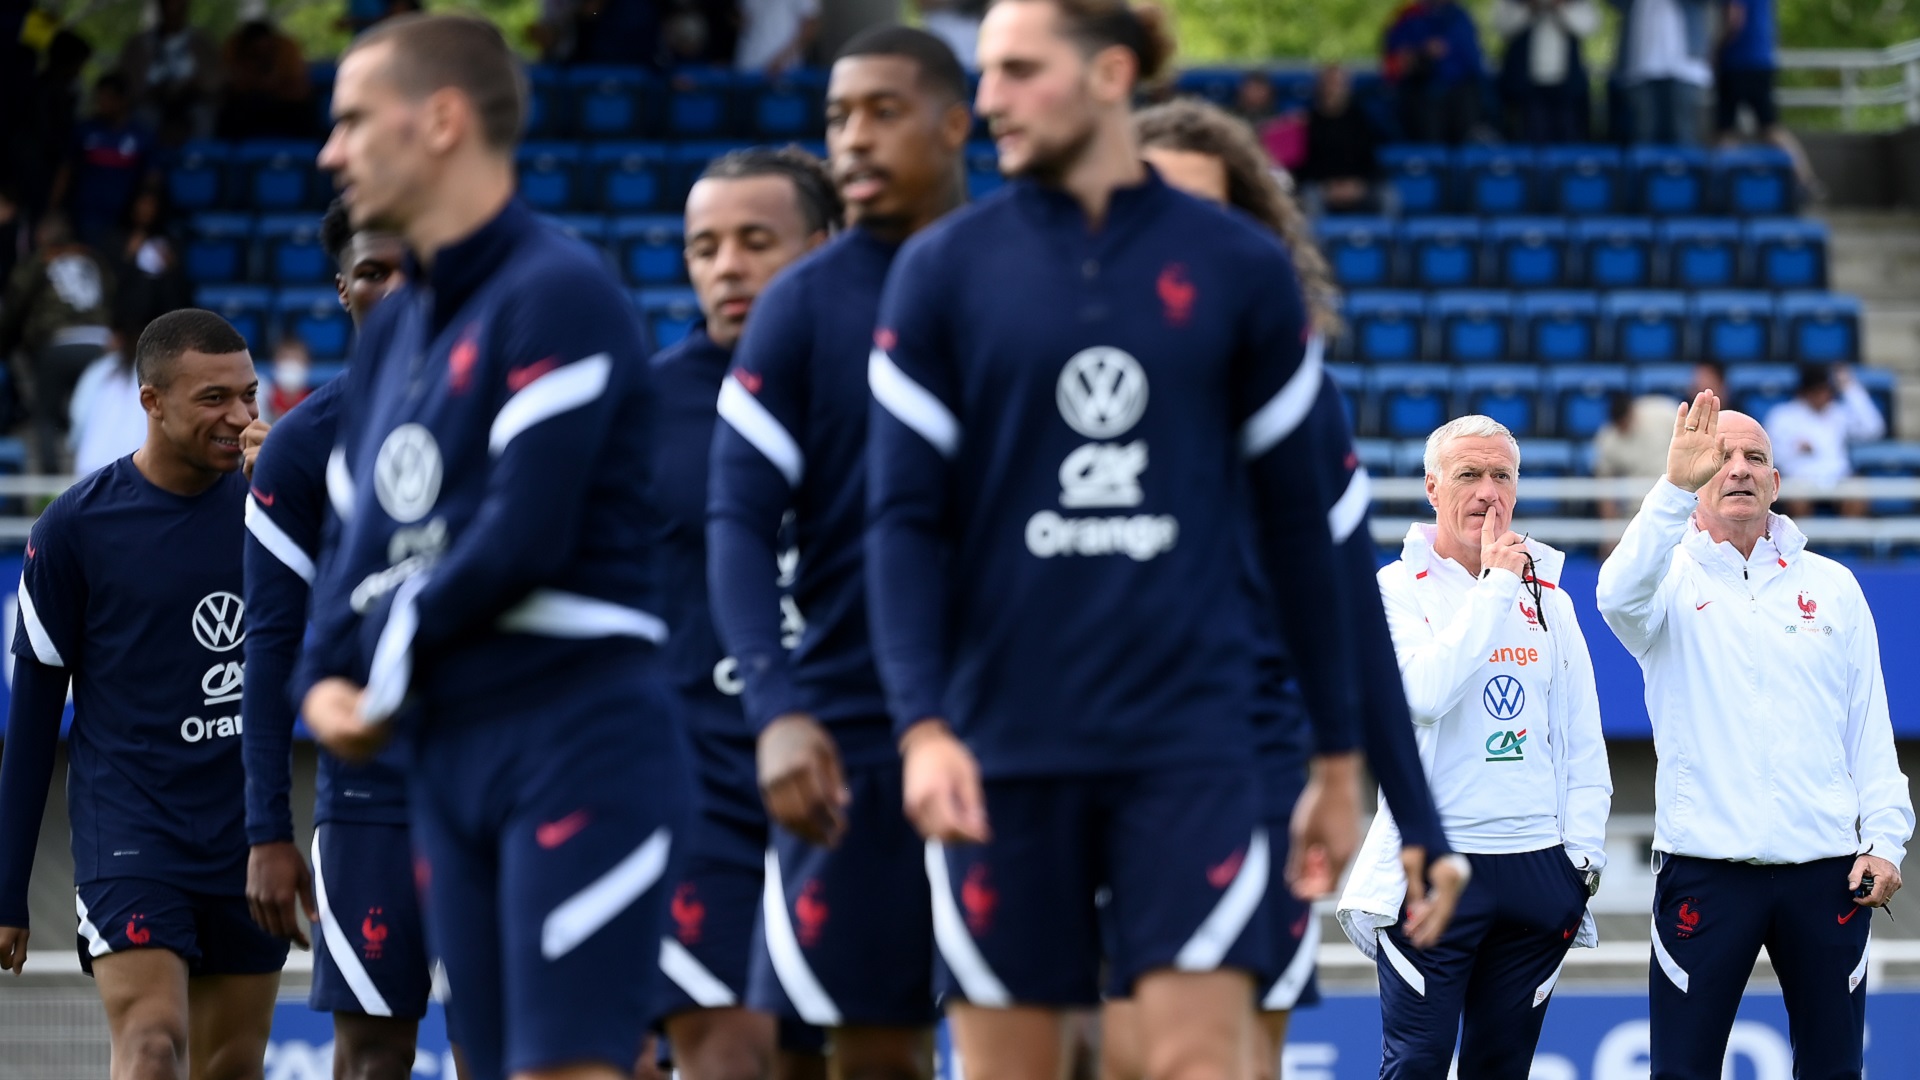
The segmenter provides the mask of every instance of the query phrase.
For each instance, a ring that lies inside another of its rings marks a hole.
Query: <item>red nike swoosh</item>
[[[1860,907],[1856,907],[1843,914],[1837,916],[1837,922],[1843,925],[1847,923],[1851,918],[1861,910]]]
[[[36,554],[35,548],[30,542],[26,547],[26,557],[31,560]]]
[[[510,370],[507,375],[507,385],[511,393],[517,393],[528,385],[557,368],[558,364],[557,357],[549,357],[539,362]]]
[[[590,816],[586,809],[581,809],[555,821],[541,825],[536,830],[536,841],[542,848],[550,850],[562,845],[579,833],[588,823]]]
[[[1708,601],[1703,603],[1696,605],[1696,611],[1703,610],[1706,606],[1710,605],[1713,601]]]
[[[252,489],[253,496],[263,507],[270,508],[274,505],[275,497],[274,495],[262,493],[256,488]]]

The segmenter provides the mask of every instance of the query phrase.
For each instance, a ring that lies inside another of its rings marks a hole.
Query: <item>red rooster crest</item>
[[[390,931],[378,918],[384,913],[382,908],[370,908],[361,926],[364,943],[362,949],[363,956],[370,961],[377,961],[381,959],[385,941]]]
[[[693,945],[700,941],[705,908],[695,893],[695,886],[689,882],[680,885],[671,902],[670,913],[676,925],[677,935],[684,944]]]
[[[961,901],[966,913],[966,920],[970,932],[976,936],[984,935],[991,926],[992,916],[998,900],[997,891],[987,882],[987,867],[983,864],[976,864],[969,871],[961,889]]]
[[[803,947],[812,947],[818,943],[829,915],[829,905],[819,897],[820,884],[816,879],[806,883],[794,906],[794,911],[798,924],[798,939]]]
[[[1689,928],[1696,928],[1700,919],[1699,912],[1684,902],[1680,905],[1678,916],[1681,922]]]
[[[1167,321],[1174,326],[1184,325],[1190,318],[1197,294],[1197,290],[1188,277],[1184,264],[1170,263],[1163,268],[1157,280],[1157,291],[1164,308]]]
[[[129,919],[126,930],[126,936],[129,942],[136,946],[144,945],[151,940],[151,930],[138,924],[145,916],[137,914]]]
[[[1800,593],[1797,602],[1802,614],[1802,618],[1806,620],[1813,620],[1818,606],[1816,602],[1806,597],[1804,593]]]
[[[1521,612],[1530,623],[1537,623],[1537,609],[1528,606],[1523,602],[1518,606]]]

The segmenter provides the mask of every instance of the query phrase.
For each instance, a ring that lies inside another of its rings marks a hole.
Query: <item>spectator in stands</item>
[[[191,306],[192,288],[182,264],[178,239],[170,229],[170,217],[163,188],[155,186],[144,189],[133,200],[119,243],[109,251],[118,255],[114,273],[119,287],[115,304],[116,326],[144,328],[149,322],[167,312]]]
[[[1780,121],[1775,95],[1777,52],[1774,0],[1726,0],[1722,22],[1723,32],[1715,57],[1715,132],[1722,146],[1738,142],[1738,121],[1741,110],[1749,112],[1761,137],[1789,155],[1802,188],[1817,199],[1825,195],[1801,143]]]
[[[1609,420],[1596,434],[1593,440],[1594,477],[1604,479],[1645,478],[1649,484],[1663,474],[1670,441],[1672,421],[1679,401],[1665,394],[1654,393],[1635,396],[1622,391],[1612,397]],[[1638,509],[1643,491],[1630,498],[1598,499],[1595,506],[1602,519],[1632,518]],[[1602,542],[1600,554],[1604,558],[1612,550],[1613,542]]]
[[[28,216],[37,216],[48,207],[55,174],[75,136],[86,92],[82,74],[93,53],[90,43],[71,30],[61,29],[49,40],[44,66],[34,80],[31,94],[23,96],[17,120],[22,129],[12,156],[15,179]]]
[[[276,348],[271,368],[263,387],[263,418],[276,421],[303,401],[312,393],[311,376],[311,354],[304,340],[290,332],[282,336]]]
[[[1886,422],[1871,397],[1847,366],[1803,365],[1795,397],[1770,409],[1763,424],[1774,449],[1776,466],[1784,479],[1806,481],[1827,488],[1852,475],[1848,447],[1850,443],[1878,440],[1886,435]],[[1789,517],[1808,518],[1823,501],[1803,499],[1783,500]],[[1849,499],[1838,502],[1840,513],[1850,517],[1866,516],[1866,501]]]
[[[1383,71],[1397,89],[1404,133],[1413,142],[1458,145],[1473,137],[1480,123],[1481,79],[1485,68],[1476,28],[1470,14],[1454,0],[1413,0],[1397,13],[1384,38]]]
[[[1314,97],[1307,120],[1305,157],[1294,174],[1302,186],[1303,200],[1313,215],[1381,213],[1385,211],[1378,159],[1379,134],[1370,120],[1352,104],[1350,78],[1344,68],[1331,64],[1318,72]]]
[[[918,0],[917,4],[924,28],[951,48],[965,69],[977,71],[977,39],[986,4],[983,0]]]
[[[1711,392],[1720,401],[1732,401],[1727,389],[1725,364],[1714,360],[1702,360],[1696,362],[1693,366],[1691,395],[1696,396],[1703,391]]]
[[[543,0],[541,18],[527,28],[526,37],[541,49],[545,63],[568,65],[659,65],[662,23],[658,4],[607,0]],[[666,23],[670,29],[679,25],[690,5],[676,4]],[[703,32],[697,43],[697,50],[704,51],[708,43]],[[688,60],[702,59],[701,55],[689,55]]]
[[[157,0],[158,25],[129,39],[120,57],[120,71],[136,101],[136,111],[143,121],[159,134],[162,144],[173,146],[192,138],[210,137],[222,74],[219,52],[210,35],[191,25],[189,19],[190,0]]]
[[[820,0],[739,0],[742,29],[735,61],[736,70],[774,74],[802,65],[819,29]]]
[[[103,259],[75,238],[67,219],[58,213],[48,215],[38,229],[37,252],[13,271],[0,307],[0,358],[11,357],[18,348],[25,351],[33,384],[33,416],[39,469],[47,473],[61,472],[71,393],[84,370],[103,353],[110,340],[112,277]]]
[[[1284,111],[1280,108],[1273,80],[1267,72],[1249,71],[1237,86],[1232,113],[1249,126],[1271,162],[1290,172],[1300,167],[1306,156],[1306,112],[1300,109]]]
[[[153,137],[146,127],[132,119],[128,84],[122,76],[110,72],[95,81],[92,116],[78,126],[69,156],[54,179],[52,206],[65,210],[78,237],[86,243],[104,246],[120,226],[142,186],[157,179]]]
[[[88,366],[75,387],[71,401],[71,429],[69,447],[73,455],[73,473],[83,477],[135,451],[143,444],[147,430],[147,414],[140,400],[139,383],[134,370],[132,351],[127,344],[138,340],[138,334],[130,325],[114,332],[109,351]]]
[[[1693,146],[1701,144],[1700,125],[1705,96],[1713,77],[1707,62],[1707,0],[1610,0],[1622,13],[1617,59],[1619,83],[1626,89],[1633,126],[1631,141],[1648,144]]]
[[[298,138],[313,135],[315,116],[310,77],[299,43],[263,18],[244,23],[227,39],[222,51],[225,79],[217,130],[221,138],[236,140],[267,137]]]
[[[1599,11],[1595,0],[1497,0],[1492,17],[1494,29],[1506,40],[1500,75],[1500,93],[1510,112],[1509,132],[1518,140],[1529,143],[1584,142],[1588,137],[1589,83],[1581,42],[1599,26]]]

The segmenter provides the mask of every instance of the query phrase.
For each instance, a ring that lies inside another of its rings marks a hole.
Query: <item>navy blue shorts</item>
[[[1024,1004],[1060,1008],[1097,1005],[1104,950],[1114,996],[1130,996],[1138,977],[1159,969],[1199,972],[1229,968],[1249,971],[1263,986],[1273,974],[1268,922],[1259,915],[1278,869],[1260,811],[1260,794],[1250,769],[1195,768],[1119,776],[988,780],[984,788],[993,838],[987,845],[928,847],[927,870],[933,882],[936,936],[943,961],[941,993],[983,1005]],[[1101,923],[1109,927],[1109,945],[1102,949]]]
[[[316,1011],[414,1019],[424,1017],[432,981],[422,910],[414,877],[413,854],[406,826],[329,821],[316,827],[312,849],[313,885],[321,918],[314,928],[314,969],[309,1004]]]
[[[553,704],[536,717],[461,718],[428,728],[414,749],[409,800],[432,954],[444,963],[452,1036],[464,1049],[475,1076],[499,1076],[571,1063],[600,1062],[626,1072],[637,1062],[657,995],[659,944],[668,919],[671,848],[692,826],[691,759],[664,691],[648,682],[576,682],[578,696]]]
[[[901,766],[896,762],[847,768],[846,779],[851,796],[846,834],[836,849],[815,848],[775,825],[766,863],[763,909],[750,981],[749,1000],[751,1007],[822,1027],[860,1026],[921,1027],[935,1022],[933,932],[923,842],[904,816]]]
[[[1268,924],[1271,959],[1266,969],[1276,974],[1258,988],[1257,1005],[1261,1012],[1281,1012],[1319,1003],[1316,958],[1322,935],[1320,920],[1313,914],[1311,902],[1296,898],[1286,880],[1284,870],[1290,849],[1290,817],[1270,818],[1265,825],[1272,859],[1266,899],[1261,916]]]
[[[281,971],[288,953],[288,943],[272,937],[255,923],[244,895],[214,895],[189,891],[161,882],[133,877],[90,882],[75,889],[78,924],[77,949],[83,970],[92,975],[94,958],[133,949],[154,948],[174,952],[187,962],[190,976],[263,974]]]
[[[757,923],[762,909],[766,831],[708,816],[696,829],[697,849],[684,853],[668,907],[669,920],[660,945],[659,966],[664,977],[654,1015],[661,1019],[696,1009],[739,1007],[746,999]],[[741,859],[741,848],[750,854]]]

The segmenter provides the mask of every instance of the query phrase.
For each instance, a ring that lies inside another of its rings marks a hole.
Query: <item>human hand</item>
[[[1689,492],[1696,492],[1713,478],[1724,462],[1724,449],[1718,433],[1720,402],[1714,392],[1702,390],[1689,406],[1684,403],[1679,407],[1667,456],[1666,477],[1673,484]]]
[[[1509,570],[1516,576],[1524,579],[1529,557],[1524,539],[1510,530],[1512,509],[1497,501],[1487,507],[1482,529],[1481,560],[1482,571],[1497,568]]]
[[[0,926],[0,970],[10,970],[16,977],[21,975],[27,954],[27,945],[30,932],[27,927],[8,927]]]
[[[810,715],[794,713],[777,717],[759,736],[756,749],[758,781],[769,815],[784,828],[812,844],[829,848],[837,844],[847,828],[846,809],[850,801],[836,746],[820,722]]]
[[[1314,757],[1308,783],[1296,805],[1290,824],[1291,837],[1286,877],[1296,897],[1312,901],[1331,894],[1360,845],[1359,794],[1360,753],[1341,753]]]
[[[344,678],[324,679],[311,689],[303,702],[302,717],[317,741],[330,752],[348,762],[362,763],[372,758],[384,745],[391,732],[385,724],[368,724],[361,711],[364,690]]]
[[[905,814],[924,837],[946,843],[986,843],[991,837],[977,760],[942,721],[931,719],[914,724],[900,742],[903,761],[903,799]]]
[[[1449,925],[1462,894],[1471,876],[1471,866],[1465,857],[1456,854],[1444,856],[1428,867],[1424,847],[1404,847],[1400,855],[1407,882],[1406,917],[1403,930],[1415,948],[1427,949],[1438,943]]]
[[[1850,872],[1848,886],[1850,895],[1860,887],[1864,874],[1871,873],[1874,879],[1872,890],[1866,897],[1854,897],[1853,902],[1857,905],[1867,907],[1885,907],[1903,883],[1898,867],[1889,861],[1872,855],[1861,855],[1856,860]]]
[[[308,866],[293,842],[281,841],[253,845],[249,854],[246,882],[247,901],[254,920],[261,928],[276,938],[289,941],[301,949],[309,949],[311,945],[296,916],[296,905],[305,912],[309,923],[317,922],[318,915]]]
[[[255,419],[242,431],[240,439],[243,456],[243,472],[248,479],[252,478],[256,460],[270,431],[270,426],[266,421]]]

